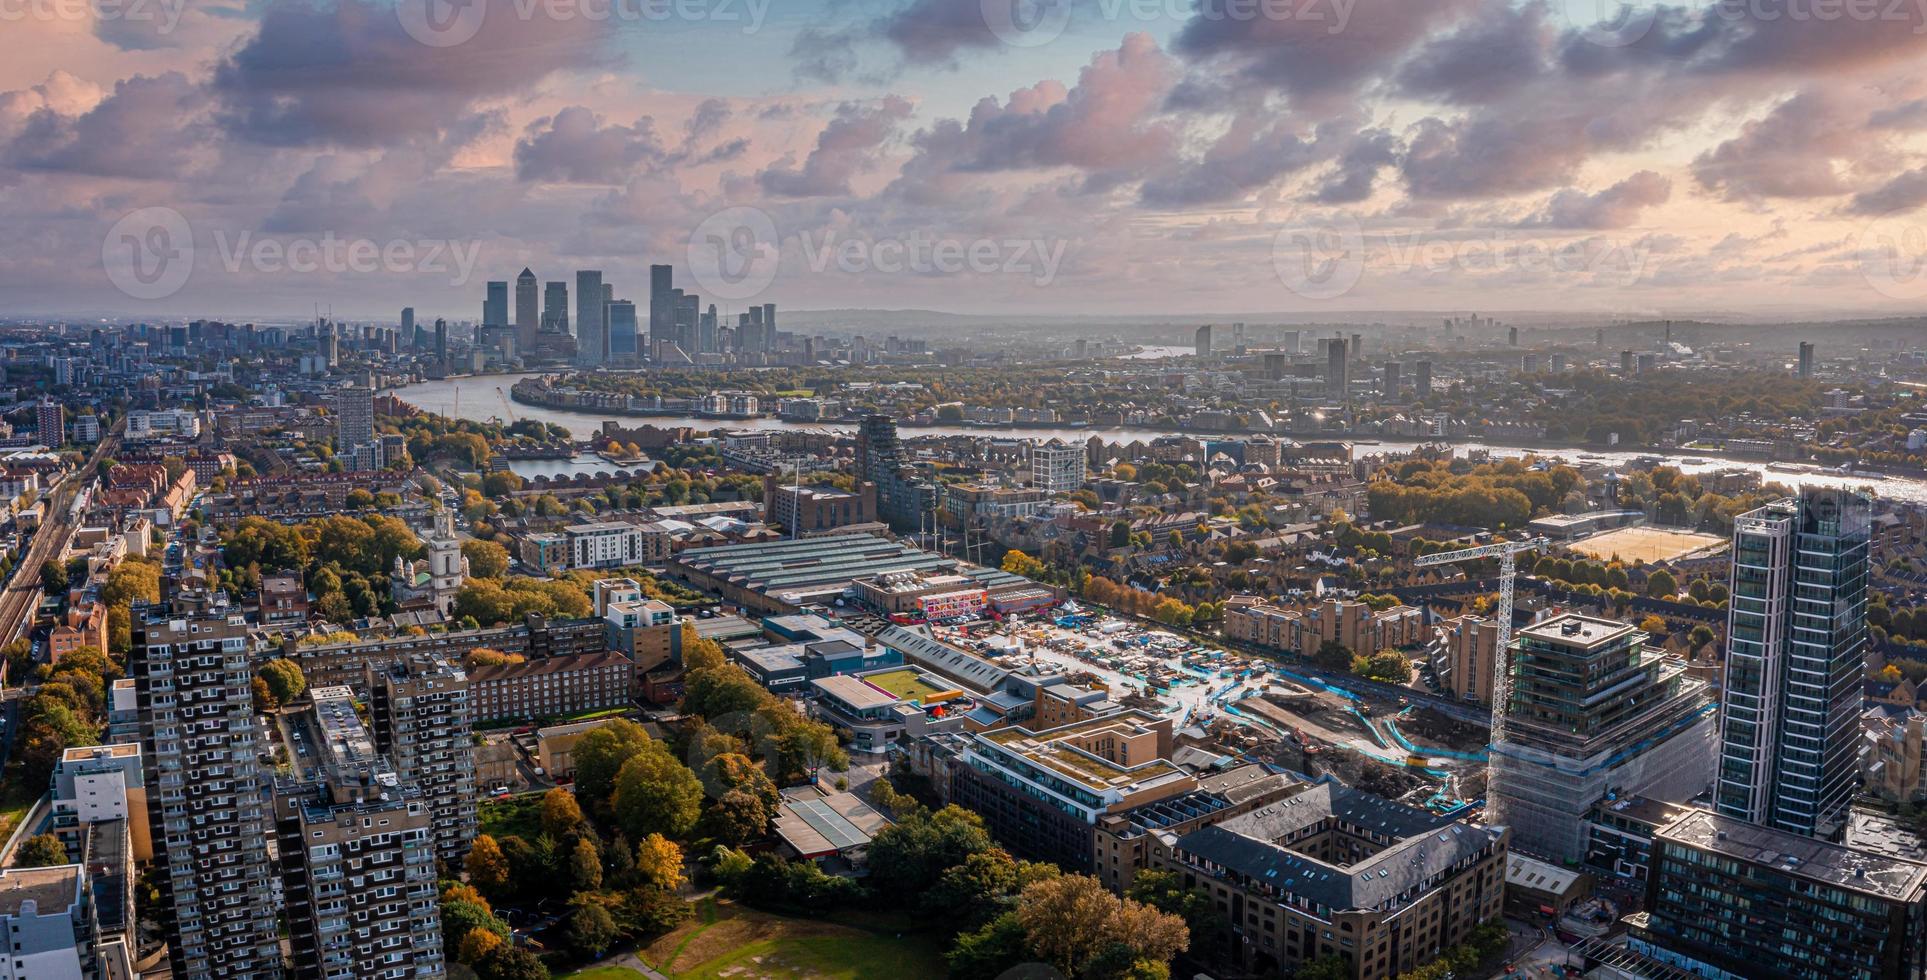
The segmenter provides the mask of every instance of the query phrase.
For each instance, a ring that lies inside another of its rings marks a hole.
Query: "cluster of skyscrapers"
[[[726,324],[716,304],[703,305],[698,294],[675,287],[672,266],[655,264],[651,269],[645,332],[634,301],[621,298],[599,270],[582,270],[575,273],[573,318],[569,310],[570,286],[566,281],[551,281],[541,286],[538,304],[538,278],[526,267],[513,283],[513,308],[509,281],[487,282],[479,337],[484,345],[511,336],[515,350],[527,360],[543,355],[567,355],[577,368],[635,367],[645,362],[668,364],[696,362],[702,355],[769,352],[777,349],[776,304],[753,305],[737,316],[734,325]]]

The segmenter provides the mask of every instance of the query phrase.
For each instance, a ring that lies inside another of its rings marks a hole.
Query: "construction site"
[[[1411,698],[1356,693],[1300,666],[1242,657],[1173,634],[1118,619],[1070,616],[1053,622],[1008,624],[998,633],[953,633],[945,637],[1010,667],[1053,666],[1083,674],[1127,705],[1171,716],[1181,738],[1245,758],[1275,763],[1313,776],[1329,773],[1388,798],[1448,813],[1476,805],[1483,795],[1486,727],[1447,716],[1414,690]],[[1477,710],[1454,713],[1477,718]]]

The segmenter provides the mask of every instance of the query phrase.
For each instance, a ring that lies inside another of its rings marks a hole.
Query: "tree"
[[[570,946],[585,958],[596,959],[619,938],[617,925],[606,907],[592,895],[577,895],[573,902],[574,908],[568,919],[567,932]]]
[[[484,895],[492,898],[498,898],[510,893],[511,872],[509,863],[496,839],[487,833],[476,836],[463,864],[471,884]]]
[[[694,828],[700,816],[703,795],[702,786],[696,775],[658,743],[651,743],[623,763],[616,777],[612,806],[618,821],[632,837],[639,838],[658,832],[677,839]]]
[[[1645,591],[1648,596],[1666,598],[1677,594],[1679,590],[1676,578],[1668,571],[1661,569],[1652,573],[1647,579]]]
[[[476,968],[481,980],[550,980],[551,973],[534,954],[511,945],[503,945],[493,950]]]
[[[35,868],[69,864],[66,847],[55,834],[45,833],[30,838],[21,844],[16,852],[15,865],[21,868]]]
[[[1334,955],[1320,958],[1300,968],[1293,976],[1295,980],[1351,980],[1354,974],[1350,962],[1343,958]]]
[[[1710,644],[1716,639],[1716,634],[1712,628],[1706,625],[1702,624],[1695,626],[1689,634],[1688,640],[1691,651],[1696,652]]]
[[[872,885],[886,897],[905,902],[917,900],[937,882],[947,869],[962,863],[973,854],[989,850],[992,842],[979,815],[952,804],[930,815],[915,814],[879,831],[871,843],[869,857]]]
[[[290,704],[307,691],[307,682],[299,665],[291,660],[283,658],[265,663],[257,673],[266,686],[273,704],[277,706]]]
[[[1326,640],[1311,657],[1314,665],[1327,671],[1344,671],[1351,667],[1353,654],[1351,650],[1335,640]]]
[[[544,832],[553,838],[561,839],[574,832],[584,823],[584,817],[573,793],[561,787],[553,787],[544,794],[541,803],[541,824]]]
[[[767,833],[771,817],[768,809],[760,798],[752,793],[741,789],[731,789],[714,800],[704,816],[704,822],[709,834],[721,841],[732,844],[744,845],[761,838]]]
[[[573,748],[572,757],[576,770],[576,789],[580,797],[595,801],[609,800],[613,793],[616,777],[625,762],[646,748],[652,740],[639,724],[619,718],[586,732]]]
[[[969,855],[963,862],[945,870],[935,885],[924,894],[922,901],[924,908],[956,930],[967,931],[981,927],[1011,908],[1022,889],[1032,883],[1060,874],[1052,864],[1015,860],[1000,847]]]
[[[458,962],[472,966],[482,961],[495,949],[503,944],[501,937],[486,929],[473,929],[462,935],[455,945],[455,957]]]
[[[1209,893],[1201,889],[1184,887],[1182,877],[1175,872],[1151,870],[1136,873],[1124,897],[1180,917],[1185,921],[1193,936],[1211,933],[1223,919],[1216,910]]]
[[[1095,878],[1083,875],[1066,875],[1030,884],[1021,894],[1016,916],[1024,928],[1030,951],[1068,975],[1083,975],[1099,958],[1129,967],[1142,961],[1162,965],[1189,947],[1189,932],[1182,918],[1112,894]]]
[[[1006,553],[1001,566],[1004,572],[1029,578],[1036,578],[1042,575],[1046,569],[1045,565],[1037,559],[1020,550],[1013,549]]]
[[[602,886],[602,863],[600,851],[592,834],[578,837],[570,854],[569,865],[571,878],[576,891],[595,891]]]
[[[1394,650],[1387,650],[1371,656],[1360,655],[1353,657],[1350,666],[1352,672],[1363,678],[1389,684],[1403,684],[1409,681],[1411,671],[1410,662],[1401,654]]]
[[[1026,931],[1016,912],[1011,911],[1002,914],[975,931],[960,935],[946,957],[952,975],[960,977],[996,977],[1025,962],[1029,957]]]
[[[660,833],[651,833],[637,844],[634,866],[636,878],[644,887],[672,893],[682,886],[683,880],[683,853],[680,847]]]
[[[470,574],[475,577],[487,579],[501,579],[507,574],[510,563],[509,553],[502,545],[492,541],[469,540],[462,543],[461,550],[463,558],[467,560]]]
[[[56,560],[49,559],[43,562],[39,572],[43,591],[51,595],[64,595],[69,589],[69,575],[67,569]]]
[[[1670,633],[1670,629],[1665,618],[1656,614],[1649,614],[1641,622],[1639,628],[1654,637],[1663,639]]]

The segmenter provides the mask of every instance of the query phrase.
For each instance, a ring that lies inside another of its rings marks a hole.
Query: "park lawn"
[[[498,838],[512,835],[531,841],[542,834],[540,820],[543,793],[530,793],[510,797],[506,799],[484,801],[478,807],[480,832]]]
[[[30,789],[28,780],[24,779],[24,764],[19,761],[17,749],[15,756],[6,767],[4,776],[0,776],[0,842],[7,840],[20,822],[38,801],[44,790],[44,786]]]
[[[558,976],[554,980],[644,980],[644,975],[628,967],[613,966],[589,967],[588,968]]]
[[[681,980],[788,980],[792,978],[834,978],[838,980],[895,980],[902,977],[941,976],[947,971],[939,948],[927,933],[894,934],[816,920],[771,915],[727,902],[705,901],[695,918],[641,950],[640,955],[663,973]]]

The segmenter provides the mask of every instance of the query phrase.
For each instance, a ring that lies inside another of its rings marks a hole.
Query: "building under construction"
[[[1503,740],[1492,747],[1491,760],[1500,798],[1500,819],[1512,828],[1514,848],[1559,861],[1583,861],[1588,848],[1587,811],[1609,795],[1636,795],[1665,800],[1687,800],[1707,790],[1713,781],[1718,731],[1716,712],[1702,682],[1687,677],[1685,663],[1647,645],[1648,634],[1621,622],[1564,614],[1520,631],[1510,648],[1511,692]]]

